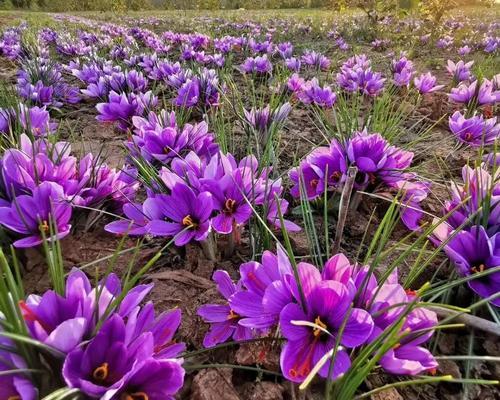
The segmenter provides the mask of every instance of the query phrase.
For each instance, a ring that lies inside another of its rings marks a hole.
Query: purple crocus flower
[[[200,94],[199,87],[199,83],[198,78],[194,78],[186,80],[179,89],[178,94],[174,102],[176,106],[181,107],[185,107],[189,108],[194,106],[198,103]]]
[[[146,215],[142,205],[139,203],[127,203],[123,205],[123,212],[127,219],[112,222],[106,225],[104,228],[107,232],[118,234],[127,234],[132,236],[136,235],[141,236],[148,232],[147,227],[152,218]]]
[[[446,68],[448,72],[453,78],[456,83],[469,80],[472,78],[471,68],[475,61],[471,61],[464,64],[464,61],[460,60],[456,63],[448,59]]]
[[[176,360],[168,360],[166,359],[158,360],[150,358],[137,365],[127,377],[127,382],[114,394],[113,399],[147,399],[154,400],[156,399],[175,400],[175,394],[183,387],[185,371],[180,365],[180,361]]]
[[[304,88],[305,82],[305,80],[298,75],[300,74],[295,73],[288,79],[287,83],[287,87],[289,91],[296,95],[302,92]]]
[[[426,73],[414,78],[414,84],[418,91],[422,94],[431,93],[442,89],[445,85],[436,85],[437,78],[433,76],[430,72]]]
[[[463,46],[458,49],[458,54],[461,56],[465,56],[471,53],[472,49],[467,45]]]
[[[294,382],[302,382],[308,375],[321,358],[334,349],[337,339],[340,344],[336,351],[336,355],[332,369],[331,379],[337,378],[346,372],[350,366],[349,355],[345,349],[360,346],[368,340],[373,329],[373,321],[368,312],[359,308],[350,308],[356,293],[354,289],[337,281],[329,280],[323,280],[317,268],[309,264],[300,263],[298,267],[299,271],[299,277],[304,296],[306,311],[297,303],[289,303],[282,311],[280,315],[280,324],[283,336],[288,340],[281,353],[281,368],[285,377]],[[318,372],[321,377],[328,377],[331,362],[329,359]],[[299,302],[301,298],[297,288],[297,283],[292,282],[292,291]],[[339,331],[347,315],[342,336],[338,338]]]
[[[14,241],[14,246],[21,248],[37,246],[43,242],[42,232],[49,241],[54,238],[60,239],[68,235],[71,227],[69,223],[71,218],[71,205],[64,200],[64,195],[63,188],[58,184],[51,182],[43,182],[33,190],[32,195],[21,195],[16,197],[13,201],[11,207],[0,207],[0,224],[15,232],[25,236],[25,238]],[[53,223],[55,230],[53,237],[51,237],[51,226]]]
[[[268,59],[266,53],[262,56],[258,56],[254,58],[250,57],[246,59],[240,68],[243,73],[251,73],[259,75],[268,74],[272,72],[272,64]]]
[[[227,304],[207,304],[200,307],[197,312],[206,322],[211,324],[211,328],[205,336],[203,343],[204,347],[212,347],[227,340],[232,337],[237,341],[241,341],[248,340],[254,337],[254,333],[252,329],[242,326],[237,322],[242,318]],[[213,279],[217,286],[219,292],[227,301],[236,293],[241,290],[241,285],[233,282],[226,271],[218,270],[213,274]]]
[[[433,328],[438,323],[436,314],[432,311],[422,308],[417,308],[409,313],[403,326],[402,330],[405,334],[396,347],[387,351],[378,362],[386,372],[398,375],[416,375],[427,371],[431,372],[436,370],[438,363],[431,353],[421,345],[429,339],[434,332],[428,328]],[[394,284],[384,284],[387,289],[383,288],[379,293],[384,291],[392,296],[395,292]],[[396,304],[396,296],[383,303],[383,307],[386,308]],[[403,301],[407,303],[413,299],[408,294]],[[397,312],[393,314],[389,321],[394,321],[397,317]],[[377,327],[373,332],[380,332],[381,327]],[[428,330],[425,334],[420,333],[419,330]],[[383,314],[389,314],[392,312],[388,311]]]
[[[30,380],[28,375],[25,372],[14,374],[6,372],[16,369],[26,369],[27,367],[25,361],[17,354],[8,350],[10,348],[15,349],[15,345],[11,341],[0,335],[0,398],[8,400],[34,400],[38,399],[38,391]]]
[[[290,104],[286,102],[271,112],[270,105],[268,105],[264,108],[257,109],[253,107],[249,112],[244,108],[245,121],[250,128],[257,134],[260,143],[264,145],[266,144],[272,131],[281,127],[285,122],[292,109]]]
[[[165,394],[169,399],[182,386],[184,374],[180,361],[163,359],[158,361],[153,358],[154,350],[154,339],[149,331],[142,333],[138,336],[130,335],[131,331],[135,326],[129,321],[125,322],[119,315],[115,314],[107,320],[94,338],[85,346],[79,347],[68,354],[63,367],[63,376],[67,385],[72,388],[77,388],[90,397],[94,397],[110,399],[118,395],[131,397],[135,394],[142,397],[138,398],[155,398],[154,395],[158,393]],[[168,378],[160,384],[156,379],[152,379],[151,370],[161,371],[161,376]],[[150,372],[146,376],[146,370]]]
[[[246,192],[251,183],[254,173],[250,168],[241,168],[236,170],[232,174],[228,174],[219,180],[214,180],[204,181],[204,186],[212,195],[215,209],[220,210],[216,216],[212,219],[212,226],[216,232],[223,234],[230,234],[236,226],[245,224],[249,220],[252,215],[252,209],[245,199]]]
[[[449,119],[449,126],[451,131],[459,141],[475,147],[494,144],[496,140],[500,139],[500,125],[495,117],[488,119],[484,119],[482,115],[476,115],[470,118],[466,118],[457,110]]]
[[[451,93],[449,95],[449,99],[457,103],[467,104],[471,102],[471,101],[475,96],[478,83],[477,80],[469,84],[463,82],[459,84],[459,86],[451,89]]]
[[[293,52],[293,47],[292,43],[288,42],[283,42],[281,43],[280,43],[276,46],[276,50],[283,59],[288,59],[292,56]]]
[[[463,226],[469,227],[474,224],[477,220],[486,222],[485,226],[489,235],[491,236],[497,233],[500,228],[500,185],[491,175],[484,164],[477,168],[472,168],[467,165],[462,170],[463,186],[453,181],[451,187],[451,200],[445,202],[444,214],[450,214],[450,216],[437,233],[439,243],[444,240],[455,229],[461,228]]]
[[[294,185],[291,190],[291,194],[295,197],[300,197],[300,190],[303,183],[307,196],[310,200],[323,194],[326,186],[327,189],[336,188],[340,186],[344,180],[347,169],[347,163],[344,149],[337,140],[333,140],[329,147],[322,147],[318,148],[309,154],[304,161],[301,162],[298,168],[291,170],[289,176],[294,183]]]
[[[490,238],[483,226],[474,226],[468,231],[462,231],[455,235],[445,247],[444,250],[456,266],[458,271],[461,276],[472,276],[477,273],[482,272],[500,265],[500,232],[494,235]],[[500,292],[500,272],[497,271],[486,276],[468,281],[468,284],[471,289],[482,297],[486,298]],[[500,298],[496,298],[491,303],[500,308]]]
[[[388,155],[386,151],[387,141],[379,134],[368,134],[364,131],[354,136],[349,142],[347,146],[347,155],[352,165],[356,165],[358,168],[360,176],[357,180],[356,186],[363,187],[375,182],[376,177],[374,173],[383,168],[387,160]]]
[[[126,130],[129,125],[130,118],[136,113],[138,106],[136,98],[128,97],[125,93],[119,94],[113,91],[109,94],[109,101],[106,103],[99,103],[96,107],[100,114],[95,118],[102,122],[119,122],[119,126],[122,130]]]
[[[261,263],[254,261],[242,264],[240,267],[241,282],[247,290],[239,290],[230,297],[229,302],[230,306],[236,313],[242,317],[239,321],[239,325],[249,328],[253,328],[268,331],[278,324],[281,311],[289,303],[293,302],[292,294],[287,283],[287,276],[292,275],[292,268],[288,257],[281,246],[278,246],[276,254],[266,250],[263,254]]]
[[[45,107],[35,107],[29,108],[23,105],[20,105],[19,110],[20,110],[19,117],[20,122],[22,126],[25,130],[29,130],[34,136],[44,136],[48,134],[53,133],[57,128],[58,124],[50,122],[50,117],[49,113]]]
[[[313,51],[306,50],[306,51],[301,58],[301,61],[308,66],[312,66],[318,69],[325,71],[329,69],[331,61],[327,57],[320,53]]]
[[[301,65],[301,60],[294,57],[292,57],[287,59],[286,58],[285,63],[286,67],[292,71],[296,72],[300,71]]]
[[[372,316],[374,324],[374,328],[369,338],[369,342],[376,340],[383,331],[390,328],[393,323],[406,311],[409,304],[417,299],[406,291],[398,282],[397,271],[393,271],[386,281],[380,285],[368,266],[351,265],[348,259],[342,254],[337,254],[328,260],[324,267],[322,274],[324,279],[332,279],[346,285],[353,285],[358,296],[353,306],[366,309]],[[431,338],[433,332],[430,328],[436,326],[438,322],[436,313],[419,306],[408,312],[401,330],[404,334],[396,346],[385,353],[378,362],[387,372],[402,375],[415,375],[426,371],[435,369],[438,365],[431,353],[421,345]],[[419,332],[420,329],[427,329],[426,333]]]
[[[318,82],[317,78],[314,78],[310,81],[306,82],[301,91],[298,95],[299,99],[305,104],[314,104],[320,107],[325,108],[332,108],[336,101],[336,95],[329,86],[321,87]]]
[[[457,87],[451,89],[451,93],[449,95],[449,99],[457,103],[479,105],[488,105],[496,103],[499,91],[495,91],[492,81],[484,79],[480,87],[477,80],[476,80],[469,84],[463,82]]]
[[[63,297],[51,290],[45,292],[42,296],[30,295],[25,302],[21,302],[20,306],[25,322],[32,337],[39,341],[64,353],[70,352],[84,341],[95,327],[95,321],[103,316],[110,305],[121,293],[120,282],[116,275],[111,274],[96,288],[92,288],[90,282],[84,273],[75,268],[69,275],[66,282],[65,293]],[[111,310],[123,317],[127,317],[152,289],[152,285],[139,285],[125,295],[118,309]]]
[[[210,219],[213,209],[213,204],[212,195],[208,192],[203,192],[197,195],[190,187],[184,184],[178,183],[173,187],[171,195],[159,195],[153,198],[148,199],[152,204],[147,206],[154,208],[156,207],[166,220],[155,219],[150,222],[148,227],[150,234],[161,236],[175,236],[175,245],[182,246],[188,243],[192,240],[201,241],[205,240],[210,232],[211,228]]]

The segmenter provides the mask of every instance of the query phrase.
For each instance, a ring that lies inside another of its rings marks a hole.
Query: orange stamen
[[[95,369],[92,375],[94,379],[98,382],[105,382],[106,380],[109,376],[109,364],[104,362],[101,366]]]
[[[198,224],[194,222],[191,216],[189,215],[185,216],[182,221],[183,226],[185,226],[191,229],[192,227],[193,229],[197,228]]]

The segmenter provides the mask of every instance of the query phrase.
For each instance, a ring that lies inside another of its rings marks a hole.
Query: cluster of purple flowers
[[[125,202],[134,198],[138,185],[135,179],[136,171],[131,169],[120,171],[111,168],[89,153],[79,161],[71,153],[71,146],[65,142],[52,143],[43,138],[32,141],[26,134],[20,136],[20,147],[5,150],[0,162],[2,197],[0,211],[0,224],[23,237],[13,243],[18,247],[31,247],[40,244],[44,237],[50,238],[53,234],[58,238],[66,237],[71,227],[70,222],[73,206],[98,207],[110,206],[117,209]]]
[[[493,162],[493,174],[490,173],[486,163],[476,168],[465,165],[462,170],[463,185],[452,183],[450,193],[452,198],[445,202],[443,213],[450,216],[447,220],[436,228],[433,235],[433,240],[438,243],[448,240],[443,249],[456,266],[458,274],[463,277],[472,277],[476,274],[500,266],[500,171]],[[486,298],[500,292],[500,270],[485,276],[473,279],[468,282],[469,287],[480,296]],[[491,302],[500,307],[500,299],[498,298]]]
[[[0,108],[0,134],[11,134],[20,132],[24,132],[36,137],[42,136],[46,136],[56,131],[58,124],[51,121],[49,112],[46,109],[46,107],[28,107],[20,103],[19,106],[5,109]]]
[[[317,78],[314,78],[309,81],[306,81],[297,74],[295,73],[287,80],[287,89],[291,92],[293,97],[307,105],[312,104],[325,109],[333,107],[338,97],[329,85],[322,86],[320,85]]]
[[[74,104],[80,101],[79,91],[78,88],[68,84],[63,78],[60,65],[54,63],[46,58],[39,57],[30,59],[24,61],[18,73],[17,86],[18,93],[23,99],[36,105],[45,106],[60,107],[65,104]]]
[[[182,359],[176,358],[185,348],[185,344],[172,342],[181,319],[180,310],[174,310],[155,316],[154,305],[150,301],[143,306],[139,305],[152,289],[152,285],[140,285],[124,293],[117,275],[111,274],[94,288],[85,274],[75,268],[67,278],[64,295],[50,289],[41,296],[31,295],[19,305],[29,334],[32,338],[57,351],[54,356],[61,359],[50,366],[62,365],[61,370],[51,371],[53,377],[61,376],[68,388],[77,388],[85,395],[91,398],[173,399],[175,394],[183,386],[184,374]],[[19,398],[33,400],[37,398],[37,391],[26,375],[11,374],[0,377],[2,398]],[[0,370],[12,369],[5,366],[10,359],[17,367],[23,367],[22,361],[13,353],[8,353],[1,349]]]
[[[369,96],[375,97],[381,93],[386,79],[382,77],[381,73],[372,71],[371,62],[365,55],[356,55],[344,62],[339,73],[337,73],[337,82],[340,88],[348,92],[359,92]]]
[[[160,162],[166,164],[170,163],[173,159],[184,156],[192,151],[199,157],[205,159],[218,152],[219,148],[212,133],[208,131],[208,124],[204,122],[193,124],[185,124],[182,129],[178,126],[175,113],[174,112],[168,113],[164,110],[158,115],[150,111],[147,118],[136,116],[132,118],[133,129],[133,133],[126,144],[132,156],[139,156],[150,162]]]
[[[251,155],[237,163],[231,154],[225,155],[218,151],[210,155],[200,156],[192,150],[183,157],[178,156],[170,160],[168,166],[162,166],[158,174],[162,186],[161,190],[148,189],[148,197],[143,204],[133,203],[123,205],[123,211],[128,219],[110,223],[104,228],[110,232],[121,234],[141,235],[148,234],[159,236],[175,237],[175,245],[182,246],[193,240],[204,241],[212,229],[221,234],[228,234],[238,230],[247,223],[253,213],[253,209],[258,209],[269,223],[277,228],[281,227],[280,213],[285,215],[289,203],[282,198],[283,192],[281,179],[272,179],[270,167],[259,171],[258,161]],[[285,226],[289,231],[300,229],[294,223],[284,220]]]
[[[210,70],[205,68],[201,71],[199,76],[193,76],[180,85],[178,91],[177,96],[174,101],[174,104],[179,107],[185,107],[189,108],[199,106],[206,108],[219,105],[221,88],[219,83],[219,79],[216,71],[212,69]]]
[[[268,58],[266,54],[262,56],[252,57],[247,58],[244,62],[240,67],[241,72],[247,74],[263,75],[270,74],[273,68],[271,61]]]
[[[500,139],[500,123],[497,122],[497,117],[485,118],[481,115],[475,115],[467,119],[460,111],[456,111],[449,119],[449,127],[451,131],[460,142],[476,147],[493,144]]]
[[[393,81],[396,86],[401,87],[408,87],[414,74],[414,69],[413,62],[406,57],[407,56],[402,55],[399,59],[393,59],[391,66],[391,70],[393,74]]]
[[[496,80],[483,79],[482,83],[479,83],[477,79],[471,82],[462,81],[456,88],[452,88],[448,98],[453,102],[466,105],[468,108],[473,109],[482,106],[493,105],[500,101],[500,87],[496,84]]]
[[[248,262],[240,266],[240,280],[235,284],[225,271],[216,271],[213,278],[220,293],[226,300],[226,304],[208,304],[199,308],[198,313],[211,327],[204,340],[205,347],[211,347],[232,338],[238,342],[273,333],[278,326],[285,340],[280,359],[282,372],[287,379],[293,382],[303,382],[319,361],[330,354],[329,359],[319,369],[319,376],[335,379],[346,373],[351,365],[348,349],[358,348],[374,341],[385,331],[390,329],[405,313],[407,317],[399,334],[404,333],[396,346],[381,356],[379,363],[389,373],[414,375],[435,369],[438,365],[431,353],[422,346],[432,335],[432,329],[437,323],[436,313],[423,308],[408,309],[409,304],[419,302],[414,292],[406,292],[397,280],[397,274],[393,273],[386,282],[379,284],[368,266],[351,265],[344,255],[338,254],[329,259],[320,272],[314,265],[302,262],[297,265],[299,284],[295,279],[290,262],[283,250],[278,247],[277,255],[267,251],[262,255],[262,262]],[[331,353],[335,349],[336,353],[331,367]],[[424,334],[418,331],[428,329]]]
[[[195,125],[185,124],[182,128],[177,125],[175,114],[162,111],[159,116],[151,112],[147,118],[133,117],[134,133],[127,144],[133,158],[145,161],[155,169],[159,182],[153,184],[148,187],[148,197],[142,204],[130,202],[123,206],[123,211],[127,219],[113,222],[106,226],[107,231],[120,234],[168,236],[175,237],[175,245],[182,246],[193,240],[204,241],[212,229],[221,234],[227,234],[239,229],[248,222],[253,212],[252,208],[261,208],[266,218],[272,226],[280,227],[279,212],[285,213],[289,203],[282,198],[283,191],[281,179],[271,179],[271,168],[259,169],[257,160],[252,156],[246,157],[238,163],[231,154],[223,155],[204,121]],[[263,111],[253,110],[247,113],[248,123],[264,134],[275,124],[285,119],[290,106],[285,103],[270,122],[269,116],[264,121]],[[290,221],[285,221],[286,227],[292,230],[300,229]]]
[[[301,197],[301,193],[311,200],[322,196],[325,190],[330,191],[340,191],[343,185],[349,166],[356,166],[358,171],[355,179],[354,188],[358,190],[381,191],[390,190],[401,195],[401,201],[405,206],[402,212],[402,220],[411,229],[419,229],[421,214],[419,205],[427,196],[429,189],[428,183],[419,181],[416,175],[407,171],[411,164],[414,154],[391,145],[379,134],[375,133],[370,134],[365,130],[361,132],[356,132],[353,137],[343,144],[334,139],[328,147],[320,147],[311,152],[298,166],[290,171],[289,176],[294,184],[291,190],[291,195],[297,198]]]
[[[269,104],[264,108],[257,109],[253,107],[249,112],[244,108],[244,113],[246,126],[252,130],[258,141],[261,145],[265,145],[268,141],[274,129],[278,129],[283,126],[292,108],[290,104],[287,102],[278,107],[272,112]]]
[[[156,107],[158,103],[158,97],[154,95],[151,91],[137,94],[133,93],[128,94],[124,93],[119,94],[113,91],[111,91],[107,102],[97,104],[96,108],[100,114],[95,118],[102,122],[118,122],[118,126],[122,131],[126,131],[132,126],[132,118],[135,116],[143,116]]]
[[[0,55],[7,57],[9,59],[13,60],[17,59],[22,52],[21,42],[22,32],[27,26],[22,24],[21,26],[5,29],[0,38]]]

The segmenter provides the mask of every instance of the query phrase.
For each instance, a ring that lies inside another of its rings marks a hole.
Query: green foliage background
[[[273,9],[296,8],[320,8],[341,9],[347,7],[358,7],[371,8],[376,3],[399,3],[399,7],[407,9],[416,9],[427,3],[439,3],[451,5],[452,1],[457,5],[470,4],[484,4],[493,3],[495,0],[368,0],[0,0],[0,9],[25,9],[51,11],[100,11],[123,12],[130,10],[167,9],[235,9],[243,8],[250,9]]]

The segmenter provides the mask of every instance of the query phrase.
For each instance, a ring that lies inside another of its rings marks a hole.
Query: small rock
[[[494,356],[500,356],[500,344],[497,338],[489,336],[483,343],[483,347],[489,355]]]
[[[279,359],[280,355],[277,346],[273,346],[271,342],[256,343],[243,344],[237,351],[235,357],[236,362],[241,365],[262,365],[264,368],[275,371],[279,371]]]
[[[191,400],[239,400],[240,398],[232,383],[232,369],[227,368],[225,369],[209,369],[199,372],[193,380]]]
[[[457,379],[461,379],[462,377],[460,370],[458,366],[454,361],[444,359],[439,361],[439,365],[438,370],[442,375],[450,375],[454,378]]]
[[[306,234],[304,230],[297,232],[290,232],[289,235],[294,251],[295,255],[306,255],[310,253],[310,247],[308,239]]]
[[[262,382],[252,383],[247,383],[242,394],[242,398],[248,400],[283,400],[284,387],[282,385],[271,382],[266,381]]]
[[[383,391],[377,393],[370,396],[371,400],[404,400],[404,399],[395,388],[390,388]]]
[[[446,334],[442,333],[438,342],[438,346],[441,353],[446,355],[455,354],[456,352],[456,336],[452,334]]]

